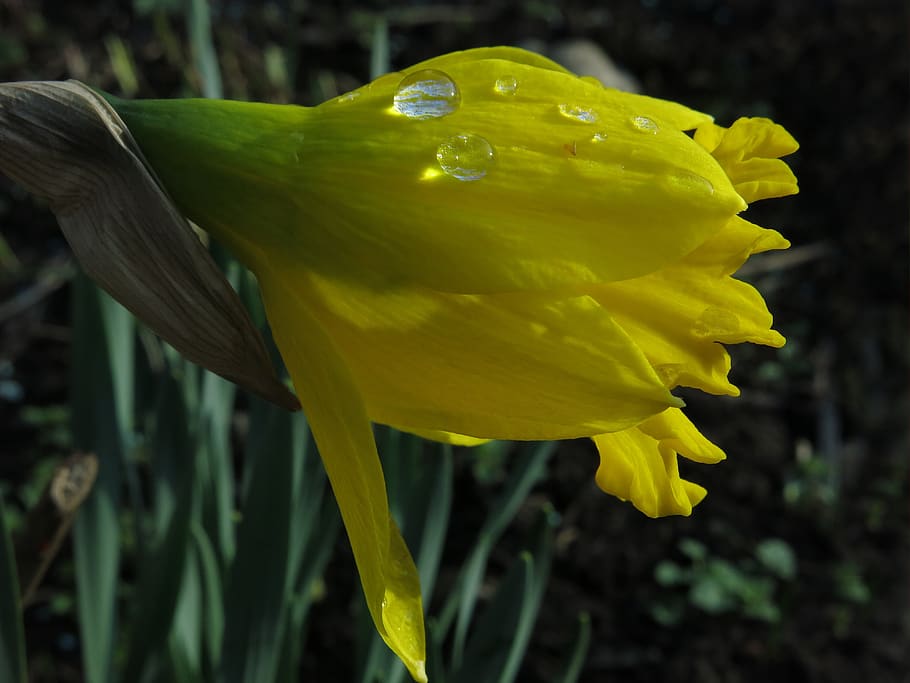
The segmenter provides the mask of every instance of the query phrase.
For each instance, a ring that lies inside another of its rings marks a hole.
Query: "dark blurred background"
[[[727,462],[713,467],[684,466],[684,475],[708,487],[709,496],[689,519],[650,520],[594,487],[595,454],[588,442],[567,443],[495,556],[510,557],[542,501],[552,501],[562,518],[552,580],[520,680],[548,681],[580,611],[591,613],[594,638],[582,681],[910,681],[910,544],[908,350],[908,20],[904,1],[820,0],[788,3],[763,0],[618,0],[610,2],[378,2],[212,2],[213,44],[225,97],[311,105],[368,81],[378,36],[393,69],[445,52],[490,44],[521,45],[603,69],[604,54],[645,94],[681,101],[728,125],[738,116],[770,116],[792,132],[802,147],[790,160],[802,193],[749,208],[748,219],[783,231],[794,247],[750,261],[744,275],[762,290],[788,343],[784,349],[734,348],[733,380],[743,391],[735,401],[686,393],[692,417],[729,455]],[[67,450],[66,412],[69,348],[69,283],[75,267],[50,212],[0,177],[0,477],[14,495]],[[0,0],[0,81],[75,78],[114,93],[140,98],[202,95],[205,63],[179,0],[84,1]],[[466,452],[459,457],[455,510],[459,517],[443,561],[456,566],[470,545],[507,460],[483,463]],[[350,679],[343,648],[351,638],[346,596],[318,604],[304,672],[314,680]],[[79,680],[72,621],[64,616],[50,623],[28,624],[30,655],[72,659],[72,680]],[[351,587],[356,580],[347,548],[339,547],[328,571],[332,583]],[[49,582],[62,597],[67,593],[66,548]]]

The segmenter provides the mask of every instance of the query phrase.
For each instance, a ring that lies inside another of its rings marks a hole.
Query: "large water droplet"
[[[659,126],[650,118],[643,116],[636,116],[632,118],[632,125],[638,130],[646,133],[655,134],[659,132]]]
[[[558,107],[559,113],[568,118],[585,123],[595,123],[599,118],[597,112],[590,108],[567,104],[560,104]]]
[[[694,173],[686,172],[681,172],[669,177],[669,181],[672,186],[686,193],[694,193],[711,196],[715,193],[715,189],[712,183],[707,179]]]
[[[504,76],[504,77],[497,79],[494,85],[494,89],[497,94],[510,96],[513,95],[517,92],[518,86],[518,80],[513,76]]]
[[[709,306],[702,313],[696,321],[692,329],[693,334],[697,337],[703,338],[710,337],[718,337],[736,333],[740,328],[740,322],[737,316],[728,310],[715,306]]]
[[[446,73],[432,69],[426,69],[405,76],[400,82],[396,90],[393,101],[394,110],[412,119],[426,119],[442,117],[455,111],[460,105],[461,96],[456,84]]]
[[[436,156],[439,164],[445,173],[462,181],[474,181],[485,177],[494,160],[494,151],[490,143],[483,137],[472,134],[460,134],[447,139],[439,145]]]

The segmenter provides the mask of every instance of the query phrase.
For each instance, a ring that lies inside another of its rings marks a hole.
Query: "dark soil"
[[[562,516],[558,557],[521,681],[549,681],[564,656],[580,611],[590,612],[594,633],[583,681],[910,681],[910,626],[908,500],[908,186],[908,36],[903,2],[842,0],[795,2],[688,0],[515,4],[494,0],[445,4],[408,3],[388,10],[391,62],[397,68],[446,51],[482,45],[591,38],[641,81],[644,92],[709,111],[724,125],[741,115],[770,116],[787,127],[803,146],[791,159],[802,193],[749,209],[751,221],[781,229],[793,242],[795,259],[776,255],[757,260],[749,276],[762,290],[789,345],[781,352],[760,348],[735,348],[733,377],[744,393],[736,401],[686,395],[694,419],[731,456],[722,466],[686,468],[686,475],[708,487],[710,495],[691,518],[651,520],[595,489],[596,456],[587,442],[566,443],[551,472],[493,558],[495,568],[504,567],[518,548],[541,500],[550,500]],[[66,452],[29,409],[65,404],[68,380],[68,284],[53,280],[69,253],[50,213],[0,177],[0,233],[14,256],[0,255],[0,480],[19,493],[42,464]],[[229,97],[310,104],[368,79],[371,16],[384,4],[224,1],[214,4],[215,36]],[[0,0],[0,81],[75,77],[115,93],[121,90],[104,39],[119,35],[138,67],[138,96],[181,96],[196,91],[180,16],[161,18],[177,42],[165,50],[155,17],[137,14],[131,2]],[[686,598],[686,588],[660,585],[652,577],[662,559],[688,565],[678,542],[685,537],[701,541],[710,557],[756,575],[751,559],[759,541],[782,538],[797,554],[796,578],[775,581],[776,622],[751,618],[740,608],[709,615]],[[328,600],[317,607],[306,670],[312,680],[346,680],[350,658],[317,656],[350,641],[345,604]],[[446,567],[457,567],[473,538],[493,489],[476,486],[464,455],[455,504],[460,518],[447,547]],[[37,624],[33,618],[27,635],[30,652],[60,653],[69,624]],[[266,77],[265,45],[289,48],[288,84]],[[342,548],[330,568],[332,581],[353,582],[352,564]],[[669,605],[677,611],[668,624],[655,622],[654,611]]]

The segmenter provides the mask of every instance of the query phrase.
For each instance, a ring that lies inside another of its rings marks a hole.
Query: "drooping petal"
[[[712,124],[705,124],[697,128],[694,139],[716,158],[732,182],[737,192],[749,203],[762,199],[792,195],[798,192],[797,180],[787,164],[779,159],[796,151],[799,146],[795,139],[781,126],[766,118],[739,118],[729,129]]]
[[[677,459],[678,454],[699,462],[714,463],[724,458],[723,452],[703,436],[698,431],[679,409],[671,408],[637,426],[620,432],[598,435],[593,438],[601,459],[595,478],[599,487],[606,492],[631,502],[638,510],[651,517],[674,515],[690,515],[693,507],[707,495],[705,489],[680,477]]]
[[[300,290],[310,291],[316,317],[344,354],[374,421],[414,429],[446,431],[481,438],[514,439],[573,438],[626,428],[680,401],[670,394],[631,339],[592,298],[543,295],[509,295],[487,296],[449,295],[414,289],[381,292],[320,278],[305,272],[285,270],[281,276]]]
[[[402,660],[416,681],[425,681],[425,640],[421,596],[417,571],[397,527],[390,516],[384,479],[365,407],[348,368],[332,342],[295,292],[266,268],[257,271],[267,312],[277,344],[294,381],[337,500],[351,544],[369,609],[377,630],[389,646]]]

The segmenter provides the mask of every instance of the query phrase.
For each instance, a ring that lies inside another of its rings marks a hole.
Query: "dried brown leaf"
[[[90,277],[185,357],[273,402],[291,410],[300,408],[296,398],[277,378],[262,339],[238,297],[192,229],[161,188],[123,121],[103,98],[80,82],[27,82],[0,84],[0,170],[49,204],[80,263]]]

